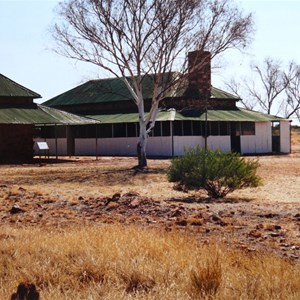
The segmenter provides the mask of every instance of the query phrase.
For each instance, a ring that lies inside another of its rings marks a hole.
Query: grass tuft
[[[198,262],[196,266],[191,270],[190,274],[191,286],[191,290],[193,297],[199,298],[203,298],[207,297],[212,298],[217,292],[221,284],[222,280],[222,270],[220,262],[218,257],[213,259],[202,262]]]

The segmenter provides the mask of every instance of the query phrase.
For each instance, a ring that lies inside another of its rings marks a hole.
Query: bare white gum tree
[[[288,67],[283,67],[283,64],[279,61],[269,57],[260,64],[256,63],[252,65],[252,71],[255,76],[252,80],[245,78],[243,80],[239,81],[233,79],[229,82],[226,83],[227,88],[233,93],[242,99],[241,102],[246,109],[256,109],[262,112],[270,114],[279,114],[285,118],[296,117],[300,121],[300,66],[293,62],[289,63]]]
[[[84,0],[67,0],[59,4],[58,13],[60,17],[53,28],[53,34],[58,46],[57,52],[67,57],[96,65],[124,81],[131,94],[139,115],[139,136],[137,144],[138,165],[141,169],[147,166],[146,147],[149,133],[154,127],[160,101],[166,97],[172,96],[172,92],[183,78],[187,76],[187,52],[195,50],[210,50],[212,58],[230,48],[240,49],[248,45],[252,37],[253,25],[251,14],[246,15],[230,0]],[[145,77],[151,78],[153,87],[150,112],[145,112],[145,100],[143,94],[143,81]],[[194,66],[189,72],[201,68],[201,61],[198,66]],[[177,73],[170,73],[176,69]]]

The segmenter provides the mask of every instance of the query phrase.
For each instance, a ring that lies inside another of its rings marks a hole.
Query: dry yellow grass
[[[102,157],[97,161],[90,158],[82,158],[72,162],[38,165],[0,166],[0,300],[8,299],[22,280],[34,283],[41,294],[41,300],[153,299],[246,299],[300,299],[300,238],[299,233],[300,157],[298,136],[293,133],[294,152],[290,155],[258,157],[261,164],[259,171],[265,185],[257,189],[247,189],[233,193],[228,202],[192,202],[194,195],[173,190],[173,185],[166,180],[166,168],[170,165],[170,160],[150,160],[148,173],[133,175],[131,168],[136,162],[135,158],[110,158]],[[134,209],[113,201],[106,206],[103,201],[116,193],[123,195],[131,191],[139,193],[141,198],[147,197],[146,206]],[[13,205],[19,206],[25,211],[18,214],[9,213]],[[151,211],[158,214],[146,214],[146,208],[151,201],[157,203]],[[200,192],[196,196],[201,198],[205,195]]]
[[[206,245],[200,244],[191,236],[180,233],[166,233],[162,231],[115,225],[79,227],[66,230],[50,228],[22,228],[0,227],[1,246],[0,267],[0,299],[9,299],[9,295],[14,291],[19,282],[25,281],[35,283],[43,300],[79,299],[216,299],[300,299],[300,267],[274,256],[252,255],[230,249],[216,243]]]

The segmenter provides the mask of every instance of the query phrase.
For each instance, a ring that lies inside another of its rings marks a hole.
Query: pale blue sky
[[[49,49],[55,45],[49,32],[49,28],[56,16],[54,10],[59,1],[55,0],[0,0],[0,73],[42,95],[43,99],[39,102],[45,101],[87,80],[101,76],[101,72],[94,67],[73,61],[57,55]],[[249,61],[254,60],[262,61],[267,55],[287,63],[292,60],[300,64],[300,44],[299,39],[300,17],[300,0],[287,1],[281,0],[236,0],[245,11],[254,13],[256,31],[254,43],[247,49],[247,53],[229,52],[225,56],[225,68],[213,75],[213,85],[222,87],[222,79],[237,76],[246,72]]]

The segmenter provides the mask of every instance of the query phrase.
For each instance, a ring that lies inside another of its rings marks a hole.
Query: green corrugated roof
[[[1,74],[0,75],[0,97],[24,97],[37,98],[41,98],[41,96],[40,95],[17,83]]]
[[[81,125],[97,123],[97,121],[65,112],[52,108],[46,107],[38,104],[37,108],[0,108],[0,124],[58,124]]]
[[[139,118],[137,113],[130,113],[126,114],[122,114],[102,115],[91,115],[86,117],[91,118],[92,118],[98,121],[100,121],[100,123],[129,123],[138,122]],[[162,112],[158,112],[157,119],[155,120],[160,121],[173,121],[175,117],[176,113],[175,111],[164,111]]]
[[[284,120],[284,118],[281,118],[276,116],[248,110],[243,109],[239,108],[241,109],[233,110],[212,110],[208,111],[208,121],[242,121],[240,122],[247,121],[254,122],[277,121]],[[201,116],[201,120],[205,120],[205,116],[203,113]]]
[[[59,106],[64,106],[84,104],[91,104],[100,103],[132,100],[133,98],[125,84],[121,79],[115,78],[108,78],[110,79],[91,80],[70,90],[51,99],[43,103],[44,105],[52,107]],[[151,99],[153,87],[153,83],[150,75],[143,77],[143,93],[144,99]],[[212,87],[211,93],[212,98],[219,99],[230,99],[239,100],[239,98],[233,95],[216,88]],[[186,90],[187,84],[183,83],[173,88],[169,95],[171,97],[182,97]],[[166,73],[166,79],[172,77],[177,76],[178,73]]]
[[[240,99],[240,98],[230,93],[224,91],[215,87],[212,87],[211,90],[211,98],[220,99],[233,99],[237,101],[242,99]]]
[[[207,121],[221,121],[260,122],[273,121],[288,120],[276,116],[265,114],[258,112],[251,111],[243,109],[237,109],[235,110],[208,110],[207,117]],[[184,121],[190,120],[197,121],[205,121],[205,112],[197,110],[191,111],[177,112],[173,110],[163,111],[159,112],[157,116],[157,121],[177,121],[175,120]],[[130,113],[128,114],[99,115],[87,116],[97,120],[103,123],[125,123],[138,122],[138,113]]]

